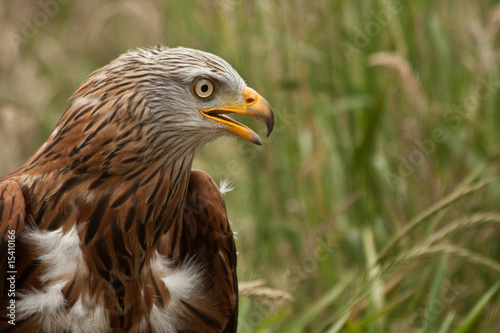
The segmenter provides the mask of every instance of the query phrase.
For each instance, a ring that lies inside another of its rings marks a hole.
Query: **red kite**
[[[265,123],[269,134],[273,129],[274,117],[269,103],[246,84],[229,64],[217,56],[192,49],[159,47],[130,51],[90,75],[72,96],[70,105],[47,140],[32,157],[17,170],[0,179],[0,276],[3,287],[0,291],[0,332],[236,332],[238,295],[235,245],[221,192],[211,177],[203,171],[191,170],[193,158],[205,144],[223,135],[239,136],[255,144],[261,144],[261,139],[254,131],[229,117],[231,113],[246,114]]]

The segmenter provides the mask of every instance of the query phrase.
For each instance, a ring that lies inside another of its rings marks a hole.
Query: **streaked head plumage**
[[[74,95],[75,100],[79,98],[91,98],[96,102],[105,98],[123,99],[125,103],[115,103],[116,106],[127,105],[127,109],[132,115],[151,126],[150,130],[162,136],[183,135],[185,139],[202,145],[222,135],[234,133],[252,142],[260,144],[260,138],[252,131],[223,114],[230,113],[246,113],[255,118],[266,122],[268,129],[272,127],[272,111],[263,98],[266,110],[247,113],[247,108],[256,103],[259,95],[249,88],[237,72],[223,59],[210,53],[183,47],[171,48],[159,46],[154,48],[140,49],[127,52],[114,60],[109,64],[91,74]],[[134,100],[143,102],[140,108],[134,106]],[[137,98],[138,94],[144,96],[144,101]],[[202,110],[210,110],[205,115]],[[119,108],[110,111],[117,112]]]

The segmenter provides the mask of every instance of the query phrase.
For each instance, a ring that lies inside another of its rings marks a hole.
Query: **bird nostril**
[[[246,100],[246,103],[252,105],[250,104],[254,104],[256,100],[254,100],[256,99],[252,97],[248,97]]]

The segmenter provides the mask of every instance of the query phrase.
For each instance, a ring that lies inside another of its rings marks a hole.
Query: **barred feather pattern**
[[[223,60],[210,54],[189,49],[160,47],[131,51],[91,74],[72,97],[70,105],[43,146],[19,169],[0,179],[0,193],[16,192],[21,211],[16,218],[1,217],[0,231],[16,229],[16,326],[8,324],[9,317],[1,312],[0,331],[4,331],[139,332],[236,332],[237,306],[236,251],[223,200],[218,188],[207,173],[190,169],[194,156],[207,142],[228,133],[195,111],[207,102],[193,98],[190,88],[194,76],[209,76],[217,81],[220,93],[208,103],[215,106],[237,99],[245,84],[238,74]],[[2,310],[9,304],[8,286],[5,282],[0,301]],[[6,199],[0,196],[0,206],[14,207],[12,194]]]

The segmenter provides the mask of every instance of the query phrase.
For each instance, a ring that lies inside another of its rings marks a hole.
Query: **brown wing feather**
[[[13,181],[0,181],[0,240],[3,242],[8,240],[8,235],[13,233],[17,235],[24,229],[25,207],[25,203],[23,194],[18,184]]]
[[[0,184],[0,259],[1,275],[5,274],[6,271],[16,271],[15,258],[15,247],[17,238],[24,228],[25,214],[25,203],[23,194],[18,184],[13,181],[2,181]],[[5,281],[5,276],[2,276],[1,282]],[[0,292],[0,296],[2,295],[3,289]]]
[[[0,184],[0,282],[0,300],[1,305],[7,304],[3,301],[8,298],[14,299],[10,285],[7,279],[10,275],[14,275],[18,268],[19,263],[15,262],[21,258],[18,254],[19,248],[19,243],[17,240],[24,228],[26,210],[24,197],[18,184],[13,181],[1,181]],[[9,320],[5,317],[5,311],[1,311],[4,312],[0,316],[2,322]],[[2,309],[6,308],[3,305]]]
[[[212,178],[204,172],[199,170],[191,170],[183,217],[183,222],[180,246],[180,258],[194,258],[205,267],[205,284],[210,292],[209,308],[203,308],[194,302],[185,304],[188,311],[187,316],[199,325],[201,332],[236,332],[238,311],[238,291],[236,271],[236,252],[233,234],[228,221],[225,204],[219,189]]]

